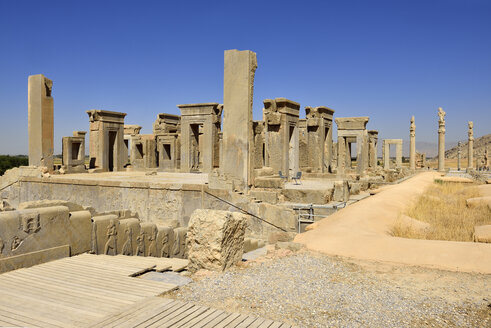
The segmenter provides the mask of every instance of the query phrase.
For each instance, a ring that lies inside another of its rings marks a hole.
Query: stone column
[[[444,118],[446,114],[440,106],[438,109],[439,123],[439,127],[438,132],[439,136],[438,141],[438,171],[442,172],[445,171],[445,120]]]
[[[415,130],[416,128],[415,123],[415,119],[413,115],[411,119],[410,130],[410,168],[411,170],[415,170],[416,166],[416,162],[415,157],[416,153],[415,140]]]
[[[54,133],[54,120],[53,116],[54,104],[51,94],[52,90],[52,81],[41,74],[28,76],[28,133],[29,143],[28,147],[29,153],[29,166],[46,166],[51,172],[53,169]]]
[[[246,189],[252,182],[252,174],[254,166],[253,155],[254,147],[252,126],[253,122],[252,110],[254,77],[257,66],[256,54],[251,51],[226,50],[224,56],[224,113],[223,136],[222,146],[223,148],[223,161],[220,165],[221,171],[225,175],[240,181]]]
[[[400,141],[396,143],[396,167],[398,168],[402,168],[402,140],[400,140]]]
[[[473,123],[474,122],[470,121],[468,123],[468,164],[467,168],[469,169],[473,169],[474,168],[473,161],[474,163],[473,156],[473,151],[474,153],[473,144],[474,139],[473,134]]]
[[[340,174],[344,174],[345,172],[345,166],[346,158],[345,160],[346,152],[346,146],[345,144],[346,142],[344,137],[339,137],[338,135],[337,150],[338,148],[337,155],[337,173]]]
[[[383,140],[383,165],[385,170],[390,169],[390,143],[386,141],[388,140]]]
[[[461,169],[461,152],[462,144],[459,140],[458,144],[457,161],[457,166],[459,172]]]

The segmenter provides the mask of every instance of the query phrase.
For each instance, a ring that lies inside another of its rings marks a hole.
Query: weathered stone
[[[439,122],[438,134],[439,138],[438,139],[438,171],[442,172],[445,171],[445,120],[444,118],[446,114],[440,106],[438,109]]]
[[[254,151],[253,134],[253,117],[252,112],[254,81],[254,76],[257,65],[256,53],[250,51],[226,50],[224,57],[224,118],[222,151],[223,151],[222,161],[220,164],[221,173],[233,179],[239,180],[238,187],[241,183],[245,189],[252,184],[252,176],[254,165],[254,159],[252,155]]]
[[[368,133],[366,129],[366,125],[369,119],[368,117],[349,117],[345,118],[336,118],[335,121],[338,127],[337,158],[337,174],[344,174],[346,169],[351,169],[351,143],[357,143],[357,158],[356,156],[357,168],[356,170],[359,175],[364,174],[366,169],[368,166]]]
[[[304,246],[306,245],[294,242],[279,242],[275,244],[275,249],[285,249],[289,250],[293,252],[296,252],[306,247]]]
[[[349,195],[350,193],[348,183],[347,181],[337,181],[334,183],[334,187],[333,200],[339,202],[345,202],[349,200]]]
[[[218,271],[223,271],[241,260],[244,247],[244,240],[245,230],[247,225],[246,216],[240,213],[215,210],[196,210],[191,217],[189,224],[187,237],[189,246],[189,269],[195,271],[202,269]]]
[[[271,244],[275,244],[279,242],[288,242],[293,241],[293,240],[296,235],[296,233],[292,232],[274,231],[269,234],[268,239],[268,243]]]
[[[482,225],[480,226],[475,226],[474,228],[474,232],[473,239],[475,242],[490,243],[491,243],[491,225]]]
[[[484,197],[480,197],[470,198],[466,200],[466,203],[467,207],[486,206],[491,206],[491,196],[486,196]]]
[[[28,83],[28,123],[29,145],[29,166],[46,166],[51,173],[53,169],[54,133],[54,118],[53,114],[54,106],[52,95],[52,88],[53,82],[41,74],[29,76]]]
[[[19,204],[18,207],[19,210],[28,209],[41,208],[59,206],[66,206],[69,210],[70,212],[75,211],[83,211],[84,207],[80,205],[76,204],[72,202],[61,200],[39,200],[37,201],[32,201],[24,202]]]
[[[382,148],[383,154],[383,159],[384,169],[389,169],[390,167],[390,145],[395,144],[396,146],[396,168],[401,168],[402,166],[402,149],[403,143],[402,139],[384,139]]]

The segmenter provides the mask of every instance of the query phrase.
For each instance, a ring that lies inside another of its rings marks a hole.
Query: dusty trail
[[[310,226],[307,232],[297,235],[295,241],[306,245],[308,249],[319,251],[331,255],[337,255],[361,259],[392,262],[466,272],[491,273],[491,244],[464,242],[407,239],[389,236],[388,232],[401,212],[418,196],[423,193],[424,189],[433,183],[434,178],[440,176],[437,172],[425,172],[405,181],[401,184],[388,186],[375,195],[352,205]]]

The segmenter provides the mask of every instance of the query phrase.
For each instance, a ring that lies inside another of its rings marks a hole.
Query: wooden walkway
[[[155,296],[178,287],[175,285],[162,282],[137,278],[131,276],[153,269],[159,271],[170,270],[179,271],[187,266],[187,260],[129,256],[109,256],[84,254],[13,271],[0,274],[0,327],[134,327],[138,326],[181,327],[289,327],[289,326],[256,317],[227,313],[217,310]]]

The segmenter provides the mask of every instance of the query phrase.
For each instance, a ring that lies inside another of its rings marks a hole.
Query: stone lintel
[[[217,116],[221,114],[221,107],[219,103],[198,103],[196,104],[185,104],[177,105],[181,112],[181,116],[204,115],[217,115]]]
[[[378,130],[369,130],[367,131],[369,136],[372,137],[377,137],[378,135]]]
[[[124,118],[127,114],[126,113],[110,111],[93,109],[85,112],[89,115],[89,118],[90,122],[99,121],[111,123],[123,123],[124,125]]]
[[[313,107],[307,106],[305,108],[307,118],[313,118],[320,117],[324,119],[328,119],[328,120],[332,121],[334,112],[336,112],[334,110],[324,106]]]
[[[343,118],[336,118],[335,121],[338,127],[338,130],[362,130],[366,129],[366,125],[369,121],[369,117],[347,117]]]
[[[124,134],[127,135],[135,135],[139,134],[142,127],[138,125],[124,125]]]
[[[73,131],[73,137],[80,137],[85,138],[85,136],[87,132],[85,131]]]
[[[403,142],[403,140],[401,139],[385,139],[382,141],[386,144],[402,144]]]

